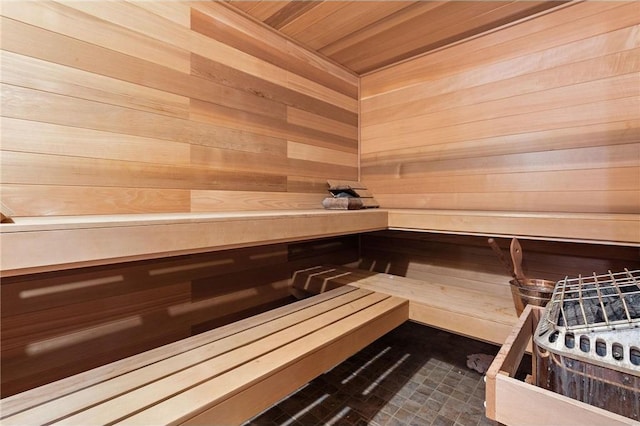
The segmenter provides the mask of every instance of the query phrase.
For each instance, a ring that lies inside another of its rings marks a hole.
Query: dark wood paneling
[[[289,281],[292,271],[322,263],[346,264],[358,260],[358,237],[344,237],[301,243],[281,244],[111,265],[4,278],[0,287],[1,315],[2,396],[5,396],[189,336],[192,331],[199,332],[224,324],[270,307],[290,302]]]

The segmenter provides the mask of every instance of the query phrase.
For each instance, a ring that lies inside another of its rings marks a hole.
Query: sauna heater
[[[640,421],[640,270],[619,272],[560,280],[556,283],[553,294],[541,317],[534,335],[536,384],[541,387],[630,418]]]

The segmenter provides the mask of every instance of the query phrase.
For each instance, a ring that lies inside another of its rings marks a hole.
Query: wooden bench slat
[[[511,300],[489,294],[483,291],[466,288],[460,288],[440,282],[432,282],[424,280],[419,280],[382,273],[372,273],[367,271],[350,268],[328,266],[324,273],[316,272],[311,275],[311,280],[322,281],[322,284],[316,282],[313,293],[317,292],[319,287],[328,288],[335,288],[338,284],[345,285],[354,285],[358,287],[406,298],[412,301],[424,303],[450,311],[462,313],[484,319],[488,314],[495,321],[511,326],[516,319],[514,307]]]
[[[261,353],[253,348],[261,346],[261,340],[272,335],[289,331],[295,326],[320,318],[330,312],[334,312],[346,304],[354,303],[372,293],[370,291],[357,289],[292,312],[287,315],[277,316],[269,321],[258,323],[250,327],[245,326],[243,330],[228,334],[212,333],[209,341],[205,344],[180,353],[169,355],[164,359],[138,369],[129,371],[111,379],[94,385],[89,392],[85,389],[38,406],[23,415],[19,414],[5,421],[18,423],[35,417],[44,422],[55,421],[113,398],[127,398],[127,392],[133,391],[142,386],[151,384],[156,381],[172,381],[171,375],[190,369],[198,369],[201,363],[214,364],[218,361],[227,360],[227,368],[219,364],[212,367],[212,371],[220,374],[251,357],[252,353]],[[124,403],[119,407],[125,407]]]
[[[408,304],[406,300],[377,294],[378,301],[363,309],[357,308],[352,314],[291,342],[245,364],[233,371],[210,380],[151,407],[119,423],[125,425],[138,425],[166,423],[169,418],[180,417],[174,424],[187,420],[196,414],[190,408],[198,406],[207,408],[206,416],[201,416],[195,423],[211,424],[211,420],[218,424],[234,424],[246,416],[246,410],[251,410],[257,415],[265,406],[264,402],[252,401],[251,407],[243,406],[242,415],[228,410],[228,406],[221,404],[231,395],[227,389],[234,388],[245,389],[269,377],[276,375],[281,380],[279,389],[263,386],[264,390],[270,392],[278,391],[284,396],[323,372],[406,320],[408,316]],[[297,372],[302,375],[283,374],[283,370],[296,364],[300,364]]]
[[[216,340],[238,333],[256,326],[322,303],[340,296],[357,290],[357,288],[344,286],[338,290],[306,299],[253,316],[176,342],[93,369],[10,397],[0,399],[0,414],[2,419],[47,402],[111,379],[165,359],[194,349]]]
[[[69,395],[71,399],[86,405],[79,407],[80,412],[63,419],[58,424],[80,424],[95,423],[104,424],[114,422],[153,405],[159,400],[165,399],[196,386],[204,380],[213,380],[219,377],[232,377],[237,380],[237,370],[258,357],[291,343],[309,334],[333,324],[389,297],[364,290],[360,290],[339,297],[318,306],[309,308],[311,314],[305,315],[305,311],[295,313],[283,318],[248,330],[249,339],[245,340],[240,333],[212,344],[216,349],[222,345],[227,346],[212,356],[201,348],[185,353],[179,361],[185,361],[188,365],[177,363],[175,359],[168,359],[169,363],[158,363],[145,368],[138,375],[138,371],[114,379],[113,383],[104,383],[82,391],[80,395]],[[228,395],[236,385],[225,384],[219,391],[221,396]],[[66,409],[68,405],[59,400],[54,402],[54,406]],[[7,419],[9,425],[17,418]],[[209,393],[209,400],[213,400],[213,395]],[[156,376],[157,380],[148,382]]]
[[[462,287],[448,284],[447,280],[454,280],[450,277],[441,277],[443,281],[433,282],[339,266],[324,265],[295,272],[293,286],[301,290],[315,293],[345,285],[354,286],[407,299],[410,301],[410,319],[418,322],[489,342],[501,344],[516,320],[517,316],[510,293],[506,292],[502,296],[474,289],[468,286]],[[503,283],[507,288],[509,284]]]

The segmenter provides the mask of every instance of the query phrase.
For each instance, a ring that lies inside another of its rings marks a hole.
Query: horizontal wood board
[[[496,344],[502,344],[510,329],[517,319],[511,299],[498,294],[490,294],[483,291],[483,286],[473,282],[466,289],[451,283],[451,278],[444,276],[421,277],[420,279],[412,279],[393,274],[329,265],[323,265],[295,272],[293,284],[295,288],[315,294],[334,289],[343,285],[347,285],[404,298],[410,301],[409,319],[424,324]]]
[[[11,250],[3,250],[0,256],[0,267],[4,276],[8,276],[130,261],[278,243],[309,240],[386,229],[387,225],[387,212],[376,209],[353,211],[328,211],[322,209],[302,210],[248,212],[133,215],[105,216],[76,216],[49,218],[22,218],[16,223],[0,228],[3,243]]]
[[[370,72],[385,66],[438,48],[561,5],[562,1],[529,1],[525,2],[505,1],[394,1],[390,2],[366,1],[260,1],[231,0],[227,3],[233,8],[244,13],[289,37],[297,43],[318,51],[338,63],[359,74]]]
[[[350,72],[216,3],[156,2],[13,2],[3,5],[1,18],[3,31],[1,79],[3,144],[0,154],[2,201],[17,216],[158,213],[222,210],[320,208],[328,179],[358,179],[358,78]],[[288,185],[302,180],[306,185]]]
[[[557,213],[638,214],[640,210],[640,84],[639,38],[640,22],[636,4],[625,2],[587,2],[570,5],[554,11],[364,76],[361,85],[361,180],[375,195],[383,208],[479,211]],[[634,229],[619,228],[620,234],[635,233]]]

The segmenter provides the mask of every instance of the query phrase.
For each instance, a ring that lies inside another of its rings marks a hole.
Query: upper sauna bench
[[[519,237],[525,239],[533,239],[615,245],[640,245],[640,214],[588,213],[532,212],[453,210],[401,209],[388,209],[388,224],[390,229],[434,232],[501,237]]]
[[[495,212],[480,211],[371,209],[347,211],[315,209],[311,210],[261,211],[195,213],[28,217],[14,218],[14,223],[3,223],[0,227],[2,250],[0,257],[0,270],[5,277],[30,273],[154,258],[276,243],[314,239],[389,229],[475,235],[583,242],[600,244],[635,245],[640,244],[640,214],[590,214]]]
[[[2,249],[0,257],[0,269],[4,276],[76,267],[145,259],[267,244],[320,238],[387,229],[387,212],[380,210],[334,211],[316,210],[261,211],[198,213],[68,216],[28,218],[14,218],[15,223],[5,223],[0,226]]]

